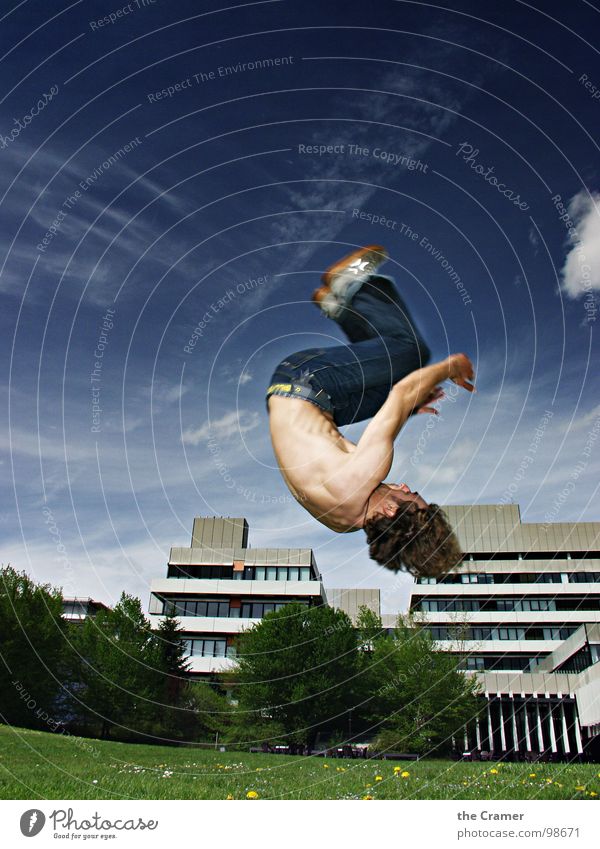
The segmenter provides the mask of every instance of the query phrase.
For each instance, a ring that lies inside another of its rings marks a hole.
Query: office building
[[[559,757],[581,754],[584,748],[596,750],[600,725],[600,584],[600,523],[521,523],[518,505],[447,506],[447,513],[467,556],[461,568],[439,579],[421,578],[416,582],[410,602],[411,612],[418,614],[441,649],[454,653],[462,667],[478,675],[484,695],[481,713],[465,731],[465,747],[516,756],[541,754]]]
[[[250,548],[248,542],[248,524],[245,518],[195,518],[190,547],[171,548],[166,578],[152,581],[149,611],[153,624],[157,626],[161,616],[171,611],[176,614],[185,633],[190,674],[209,675],[226,671],[234,666],[236,637],[240,632],[258,622],[267,613],[292,602],[311,606],[326,603],[326,596],[311,548]]]

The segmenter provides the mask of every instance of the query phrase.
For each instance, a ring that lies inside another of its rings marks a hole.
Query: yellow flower
[[[395,767],[394,768],[394,773],[398,773],[400,772],[402,768],[398,766],[397,766]]]
[[[329,769],[329,765],[325,764],[323,764],[323,768],[325,769]]]
[[[536,777],[536,773],[530,773],[529,776],[530,778],[534,778]]]
[[[383,779],[383,777],[379,775],[378,774],[375,778],[375,781],[382,781]]]
[[[546,781],[548,784],[553,783],[553,779],[551,778],[546,778]]]
[[[372,786],[371,784],[367,784],[366,783],[365,788],[371,788]]]
[[[576,791],[581,791],[579,792],[585,791],[585,786],[583,785],[577,785],[575,788]]]
[[[464,786],[468,786],[468,782],[467,781],[463,781],[462,783]]]
[[[361,798],[364,800],[373,800],[374,797],[371,795],[366,795]]]
[[[226,798],[228,800],[233,800],[234,798],[232,794],[228,794]]]
[[[254,791],[249,791],[246,795],[247,799],[255,799],[259,798],[258,793]]]
[[[494,768],[493,767],[490,771],[490,774],[498,774],[498,770]]]
[[[407,771],[403,771],[401,774],[401,777],[404,778],[408,778],[410,775],[411,774]]]
[[[263,768],[256,768],[256,771],[262,771]]]
[[[590,796],[594,796],[594,797],[598,795],[595,791],[590,791]]]

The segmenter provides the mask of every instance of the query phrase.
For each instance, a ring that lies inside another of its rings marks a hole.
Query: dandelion
[[[581,792],[585,791],[585,786],[583,785],[577,785],[575,788],[575,790]]]
[[[323,768],[325,769],[329,769],[329,765],[325,764],[323,764]]]
[[[595,791],[590,791],[590,796],[594,796],[594,797],[598,795]]]
[[[379,775],[378,775],[376,776],[375,777],[375,781],[382,781],[383,779],[383,777]]]
[[[536,777],[536,773],[530,773],[529,776],[529,778],[534,778]]]
[[[250,791],[246,794],[246,798],[249,799],[255,799],[259,798],[258,793],[254,791]]]
[[[233,800],[234,798],[232,794],[228,794],[226,798],[228,800]]]
[[[490,774],[498,774],[498,770],[494,768],[493,767],[490,771]]]
[[[371,795],[366,795],[361,798],[364,800],[373,800],[374,797]]]
[[[401,773],[401,777],[403,778],[407,778],[410,776],[410,772],[406,771],[404,771]]]
[[[546,778],[546,783],[550,784],[553,783],[553,779],[551,778]]]
[[[395,772],[393,773],[397,773],[401,772],[402,767],[396,766],[393,771]]]

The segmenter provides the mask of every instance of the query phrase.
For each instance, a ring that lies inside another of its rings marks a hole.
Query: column
[[[519,743],[515,709],[514,698],[510,700],[511,720],[514,750],[518,752],[520,749],[520,743]]]
[[[488,730],[489,746],[491,751],[494,749],[494,745],[493,728],[492,723],[490,702],[488,698],[487,710]]]
[[[465,724],[464,729],[464,751],[467,752],[469,751],[469,741],[468,736],[467,727]]]
[[[528,712],[528,701],[529,700],[525,699],[523,704],[524,718],[524,726],[525,734],[526,750],[531,753],[532,747],[531,742],[529,721]]]
[[[502,700],[500,698],[499,703],[500,728],[501,746],[502,750],[505,751],[507,750],[504,724],[503,705]]]
[[[535,707],[536,713],[537,736],[538,740],[539,752],[543,753],[544,749],[544,745],[543,730],[541,721],[539,705],[539,701],[536,699]]]
[[[478,715],[475,720],[476,742],[477,749],[480,751],[482,747],[481,744],[481,739],[480,720]]]
[[[569,755],[570,751],[570,746],[568,734],[568,729],[564,707],[564,703],[562,700],[560,703],[560,714],[562,730],[563,743],[564,753]]]
[[[558,751],[554,723],[553,711],[551,701],[548,704],[548,714],[550,733],[550,739],[552,752],[555,753]]]

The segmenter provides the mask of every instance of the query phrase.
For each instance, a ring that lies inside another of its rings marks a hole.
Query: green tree
[[[62,617],[62,598],[61,591],[48,585],[36,584],[24,573],[19,573],[9,566],[0,569],[0,719],[6,723],[45,728],[48,720],[56,722],[57,704],[60,699],[65,645],[66,622]]]
[[[189,665],[186,655],[185,632],[181,629],[178,618],[172,613],[168,613],[163,619],[153,634],[154,642],[154,656],[150,664],[154,670],[154,681],[153,688],[156,700],[162,704],[159,727],[155,730],[171,739],[187,738],[193,725],[187,715],[193,708],[190,703],[187,674]]]
[[[86,619],[79,630],[75,643],[80,656],[73,673],[74,687],[85,721],[100,732],[101,737],[109,737],[112,728],[118,728],[120,737],[152,733],[160,724],[162,717],[162,693],[157,685],[157,669],[160,662],[160,651],[149,622],[144,615],[140,600],[124,593],[113,610],[101,611],[93,618]]]
[[[346,614],[326,606],[310,607],[292,602],[278,611],[266,615],[254,628],[242,633],[239,643],[237,672],[234,679],[239,707],[256,734],[256,724],[261,718],[283,729],[289,740],[314,746],[319,731],[335,732],[345,730],[348,720],[348,712],[353,706],[359,668],[356,636],[350,620]]]
[[[382,632],[372,643],[372,649],[362,654],[364,706],[370,719],[372,729],[377,735],[374,746],[379,749],[444,754],[451,749],[452,736],[461,736],[464,725],[477,713],[477,681],[458,669],[456,657],[437,649],[428,631],[410,617],[399,617],[393,634],[388,636]]]

